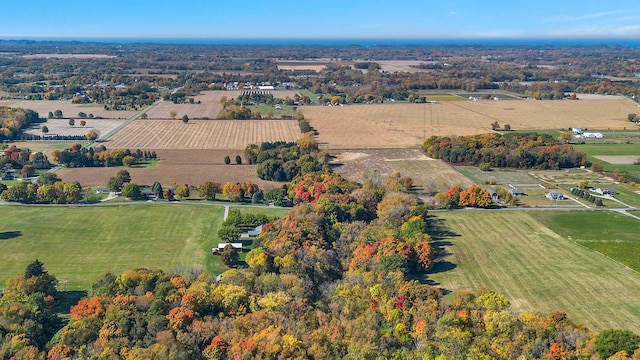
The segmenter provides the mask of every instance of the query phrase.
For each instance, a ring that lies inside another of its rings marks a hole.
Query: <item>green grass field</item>
[[[461,101],[468,100],[468,98],[467,98],[453,94],[425,94],[427,98],[427,100],[432,101]]]
[[[565,212],[485,211],[452,212],[440,212],[430,221],[435,233],[435,238],[448,254],[428,278],[438,286],[448,290],[489,288],[503,293],[517,310],[547,313],[558,311],[566,312],[571,319],[588,326],[592,330],[597,331],[607,328],[625,328],[639,333],[640,326],[640,274],[599,253],[557,234],[537,218]],[[580,221],[580,217],[591,213],[585,212],[570,213],[574,220],[556,220],[559,229],[565,228],[569,232],[587,223],[591,218]],[[603,212],[592,215],[604,217],[592,226],[606,223],[608,228],[627,225],[627,221]],[[612,238],[601,230],[592,237]]]
[[[536,218],[559,235],[599,252],[640,272],[640,240],[638,236],[640,232],[640,221],[619,213],[609,212],[605,213],[597,212],[576,212],[556,213],[547,212],[537,214]]]
[[[0,287],[4,287],[7,278],[23,271],[28,264],[37,258],[44,263],[46,268],[64,284],[65,290],[87,290],[98,276],[107,271],[118,274],[128,269],[141,267],[169,269],[174,268],[201,267],[213,275],[226,270],[218,258],[210,255],[212,244],[217,243],[216,235],[224,213],[224,207],[171,204],[137,204],[125,206],[64,207],[3,206],[0,221],[0,252],[3,256],[0,265]]]

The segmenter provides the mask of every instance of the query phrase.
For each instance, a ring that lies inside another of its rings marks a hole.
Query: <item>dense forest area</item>
[[[455,164],[481,165],[487,169],[491,167],[503,168],[542,169],[551,169],[570,168],[588,165],[586,154],[575,150],[570,144],[562,144],[550,135],[534,133],[524,134],[509,133],[503,134],[489,133],[472,136],[448,137],[433,136],[423,141],[423,149],[428,156],[446,161]]]
[[[0,41],[0,69],[0,89],[20,98],[43,99],[67,99],[81,103],[86,102],[104,104],[108,109],[135,108],[146,105],[163,96],[164,91],[179,89],[189,96],[206,89],[224,89],[229,84],[255,84],[266,83],[311,90],[315,94],[342,95],[347,103],[408,99],[411,94],[427,90],[452,90],[475,91],[481,89],[503,89],[538,99],[564,99],[568,93],[622,94],[637,99],[639,89],[636,76],[639,65],[639,49],[607,46],[573,47],[549,46],[521,46],[509,47],[485,46],[276,46],[137,44],[114,44],[19,41]],[[278,62],[310,60],[316,59],[326,66],[320,71],[279,69]],[[392,60],[412,60],[417,71],[384,71],[378,62]],[[100,56],[89,58],[66,56],[55,57],[55,54],[91,54]]]

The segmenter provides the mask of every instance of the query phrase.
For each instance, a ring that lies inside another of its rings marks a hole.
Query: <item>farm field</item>
[[[50,136],[55,135],[66,135],[83,136],[92,130],[101,135],[105,135],[107,134],[126,122],[126,120],[106,119],[76,119],[73,127],[69,125],[69,119],[47,119],[46,122],[37,124],[24,131],[29,134]],[[45,124],[49,131],[47,134],[42,134],[41,127]],[[81,127],[80,123],[82,120],[86,121],[86,125]]]
[[[312,60],[304,61],[305,60],[297,61],[284,60],[282,61],[278,61],[277,64],[278,70],[290,70],[288,71],[311,70],[317,72],[319,72],[326,68],[330,63],[329,61],[316,61]]]
[[[566,312],[570,319],[583,324],[596,331],[608,328],[624,328],[636,332],[640,331],[640,304],[636,301],[640,295],[640,274],[601,254],[578,244],[556,233],[537,218],[544,212],[508,211],[457,211],[453,212],[439,212],[430,222],[435,231],[434,237],[447,253],[441,264],[437,265],[429,279],[438,286],[448,290],[488,288],[504,294],[518,311],[538,311],[545,313],[559,311]],[[608,219],[607,226],[616,226],[617,219],[604,212],[597,212]]]
[[[562,213],[547,212],[536,215],[536,219],[563,237],[599,252],[635,270],[640,272],[640,240],[637,236],[640,232],[640,222],[636,219],[614,212],[600,213],[589,212],[585,213],[572,212]]]
[[[147,112],[147,116],[149,119],[181,119],[185,114],[191,119],[216,119],[219,113],[223,105],[218,102],[203,102],[199,104],[196,103],[192,104],[187,103],[181,104],[176,104],[170,101],[161,101],[148,111]],[[176,117],[172,118],[171,113],[172,111],[176,111]]]
[[[592,101],[539,101],[501,100],[499,101],[446,101],[435,104],[409,104],[405,103],[360,105],[333,107],[318,106],[304,107],[302,111],[312,127],[319,131],[319,142],[324,148],[333,149],[391,148],[419,146],[424,138],[433,135],[470,135],[491,132],[491,122],[498,121],[501,125],[510,124],[513,130],[537,130],[560,129],[572,127],[585,127],[591,130],[604,129],[622,129],[630,124],[627,120],[628,113],[635,111],[636,107],[626,100]]]
[[[35,110],[42,118],[47,117],[49,112],[54,112],[61,109],[64,118],[70,118],[79,119],[78,112],[85,112],[87,115],[92,114],[96,117],[100,117],[104,119],[128,119],[136,115],[139,111],[118,111],[104,110],[103,105],[91,104],[74,104],[70,101],[56,100],[1,100],[0,106],[6,106],[14,108],[21,108]]]
[[[256,184],[262,189],[277,187],[279,183],[262,180],[257,177],[255,165],[224,165],[224,157],[229,156],[234,164],[235,155],[244,156],[244,149],[230,150],[175,150],[157,149],[157,154],[160,161],[152,168],[136,167],[126,168],[130,173],[132,181],[139,184],[150,185],[157,181],[165,187],[185,184],[198,186],[206,181],[215,181],[219,183],[249,181]],[[122,167],[111,167],[107,168],[63,168],[55,173],[65,182],[79,181],[83,187],[105,187],[109,178],[115,175]]]
[[[0,286],[4,287],[7,279],[23,271],[26,265],[37,259],[43,262],[50,273],[55,275],[61,281],[60,290],[87,290],[96,278],[108,270],[117,274],[129,269],[143,267],[169,269],[173,267],[201,267],[214,274],[225,270],[220,260],[210,255],[211,244],[217,242],[216,236],[224,211],[223,207],[205,206],[184,206],[180,204],[137,204],[124,206],[62,207],[20,206],[3,206],[3,215],[0,219],[0,252],[5,256],[0,268]]]
[[[295,141],[301,137],[299,126],[295,120],[193,120],[186,124],[179,120],[143,120],[139,119],[132,122],[110,138],[105,145],[109,148],[154,149],[243,149],[248,145],[253,143],[258,144],[264,141]]]
[[[364,174],[375,169],[380,176],[386,176],[397,170],[403,176],[408,176],[412,178],[416,187],[422,192],[433,192],[446,191],[451,184],[459,183],[464,186],[470,186],[473,182],[456,171],[449,165],[440,160],[432,159],[428,157],[419,149],[382,149],[378,150],[363,150],[345,151],[339,154],[333,162],[333,169],[349,180],[362,182]]]

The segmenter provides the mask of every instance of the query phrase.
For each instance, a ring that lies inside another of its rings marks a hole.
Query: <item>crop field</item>
[[[491,123],[498,121],[500,125],[510,124],[513,130],[524,130],[565,129],[571,127],[580,127],[592,130],[603,129],[622,129],[630,124],[627,120],[628,113],[636,111],[636,107],[626,100],[592,101],[539,101],[502,100],[498,101],[446,101],[435,104],[409,104],[405,103],[360,105],[333,107],[318,106],[304,107],[302,111],[312,127],[319,131],[319,140],[322,146],[329,149],[386,148],[412,147],[419,146],[423,139],[432,135],[470,135],[491,132]]]
[[[126,122],[126,120],[104,119],[75,119],[75,126],[69,126],[69,119],[48,119],[43,123],[39,123],[24,131],[29,134],[50,136],[55,135],[74,135],[83,136],[92,130],[97,132],[100,135],[105,135]],[[49,131],[46,135],[40,130],[43,125],[47,126]],[[82,120],[86,121],[86,125],[81,127],[80,123]]]
[[[267,141],[295,141],[301,137],[299,126],[295,120],[193,120],[186,124],[179,120],[138,120],[132,122],[109,139],[105,145],[109,148],[151,149],[243,149],[248,145],[253,143],[257,144]]]
[[[537,218],[548,212],[503,211],[499,212],[477,211],[439,212],[430,222],[437,241],[448,254],[428,277],[440,287],[448,290],[488,288],[502,293],[510,300],[513,307],[520,311],[538,311],[545,313],[560,311],[566,312],[570,318],[597,331],[607,328],[624,328],[636,332],[640,331],[640,303],[636,302],[640,295],[640,274],[597,252],[569,240],[568,234],[559,235]],[[593,216],[602,216],[607,226],[593,236],[599,236],[606,228],[626,226],[626,222],[603,212],[596,212]],[[576,219],[588,212],[575,212]],[[561,226],[565,226],[568,221],[560,221]],[[614,237],[609,234],[604,239],[609,240]],[[567,232],[574,231],[572,226]]]
[[[14,108],[21,108],[34,110],[43,118],[47,117],[49,112],[54,112],[61,109],[64,119],[73,118],[77,120],[79,117],[79,112],[85,112],[87,115],[92,114],[96,117],[107,119],[128,119],[139,113],[136,111],[118,111],[104,110],[103,105],[91,104],[74,104],[70,101],[54,100],[1,100],[0,106],[6,106]],[[90,119],[84,119],[88,121]]]
[[[464,186],[470,186],[473,182],[459,173],[449,165],[439,160],[429,158],[417,149],[383,149],[379,150],[367,150],[347,151],[341,152],[333,162],[333,169],[347,179],[362,182],[364,174],[375,169],[380,176],[386,176],[397,170],[403,176],[408,176],[412,178],[416,187],[422,192],[435,192],[444,191],[454,184],[458,183]]]
[[[107,271],[117,274],[129,269],[142,267],[166,269],[183,266],[204,268],[214,274],[225,270],[220,260],[210,255],[211,245],[217,242],[216,236],[224,211],[223,207],[203,206],[184,206],[180,204],[137,204],[124,206],[58,207],[3,206],[3,215],[0,219],[0,252],[5,257],[0,267],[0,286],[4,287],[6,280],[23,271],[26,265],[37,259],[43,262],[50,273],[60,279],[60,290],[81,290],[89,288],[98,276]]]
[[[203,102],[199,104],[196,103],[192,104],[187,103],[181,104],[176,104],[170,101],[162,101],[146,112],[149,119],[179,119],[186,115],[191,119],[216,119],[219,113],[222,109],[222,105],[218,102]],[[175,118],[171,116],[172,110],[176,112]]]
[[[190,119],[216,119],[223,108],[221,100],[224,96],[229,100],[240,95],[242,91],[215,91],[204,91],[194,97],[194,103],[175,104],[171,101],[161,101],[148,111],[147,115],[149,119],[172,119],[171,112],[175,110],[176,114],[175,119],[180,119],[186,114]]]
[[[261,180],[257,177],[256,169],[254,165],[224,165],[224,157],[229,156],[234,164],[236,155],[244,156],[244,149],[230,150],[175,150],[157,149],[157,155],[160,160],[153,168],[137,167],[127,168],[131,176],[133,182],[143,185],[151,185],[158,180],[165,188],[185,184],[198,186],[206,181],[215,181],[219,183],[249,181],[256,184],[262,189],[277,187],[279,183]],[[115,175],[120,168],[62,168],[55,173],[65,182],[78,181],[83,187],[105,187],[109,178]],[[242,159],[245,164],[246,159]]]
[[[379,64],[382,71],[387,72],[406,72],[410,73],[427,72],[432,72],[435,70],[429,69],[421,69],[416,67],[423,63],[436,63],[432,61],[401,60],[371,60]]]
[[[291,71],[302,70],[311,70],[316,72],[320,72],[328,66],[330,62],[322,61],[278,61],[277,64],[278,70],[287,70]]]
[[[292,90],[271,90],[269,91],[274,97],[275,98],[279,98],[284,99],[287,97],[293,99],[296,94],[301,95],[300,91]]]
[[[240,91],[212,90],[214,91],[203,91],[198,95],[194,96],[194,101],[201,101],[202,103],[209,102],[213,102],[220,103],[221,97],[225,97],[229,100],[238,96],[242,93]]]

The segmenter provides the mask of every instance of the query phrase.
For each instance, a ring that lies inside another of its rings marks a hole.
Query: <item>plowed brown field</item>
[[[154,149],[243,149],[248,145],[253,143],[258,144],[265,141],[295,141],[301,137],[299,128],[295,120],[193,120],[186,124],[179,120],[135,120],[110,138],[105,145],[109,148]]]

